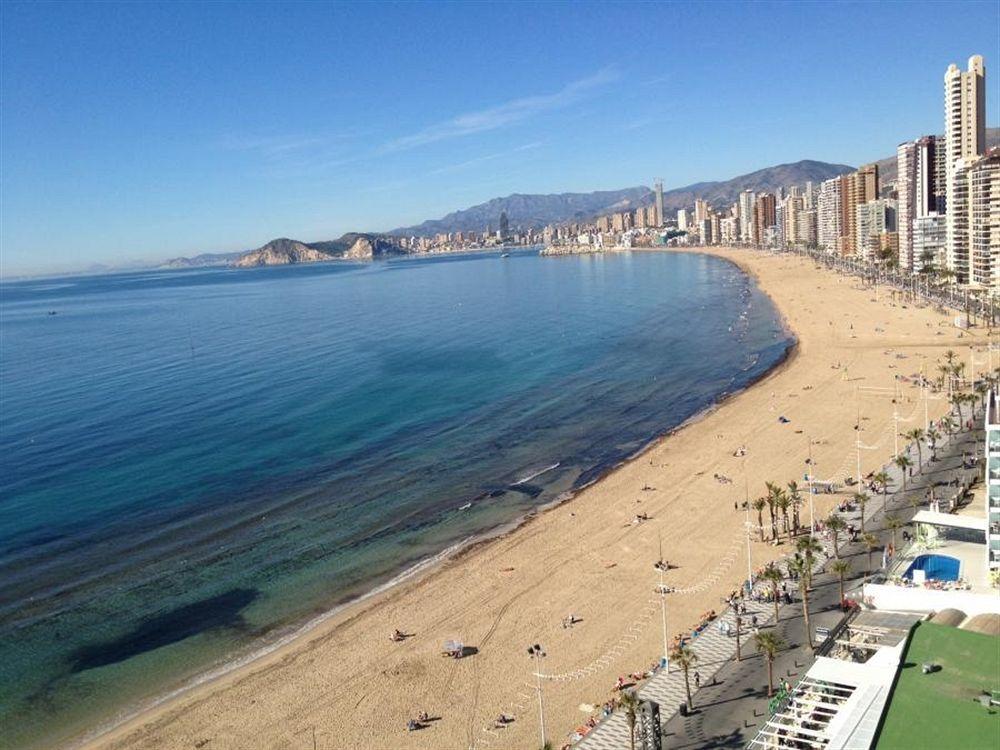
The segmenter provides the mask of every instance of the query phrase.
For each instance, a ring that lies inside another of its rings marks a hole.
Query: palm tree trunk
[[[758,511],[758,524],[760,536],[760,541],[763,542],[764,540],[764,531],[762,515],[762,511]]]
[[[802,602],[804,622],[807,638],[807,642],[810,648],[814,648],[809,618],[807,586],[803,585],[801,590],[802,592]]]
[[[689,669],[685,665],[684,669],[684,673],[686,693],[688,707],[689,711],[693,709],[693,704],[691,696],[690,686],[689,681]]]
[[[777,624],[779,620],[778,586],[777,582],[773,582],[773,587],[774,608],[775,616],[775,624]]]
[[[839,584],[840,602],[842,606],[845,598],[844,591],[844,581],[842,572],[839,576]]]
[[[741,646],[740,642],[741,630],[741,619],[738,615],[736,618],[736,659],[738,662],[741,661]]]
[[[768,698],[772,697],[774,692],[773,687],[773,658],[768,658]]]

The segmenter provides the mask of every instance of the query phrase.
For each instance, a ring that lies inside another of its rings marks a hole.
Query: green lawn
[[[1000,708],[985,709],[975,699],[983,689],[1000,689],[1000,639],[947,626],[922,622],[917,624],[903,659],[903,664],[876,745],[877,750],[980,750],[997,750],[1000,746]],[[941,664],[940,672],[924,675],[920,669],[923,663]]]

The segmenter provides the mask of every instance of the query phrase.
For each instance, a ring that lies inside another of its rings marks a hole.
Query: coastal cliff
[[[244,268],[262,266],[282,265],[332,260],[333,256],[297,241],[284,238],[278,238],[261,247],[243,254],[232,262],[233,267]]]
[[[230,262],[233,267],[240,268],[319,262],[335,260],[369,260],[403,254],[407,252],[393,240],[376,235],[349,233],[336,240],[308,244],[288,238],[279,238],[271,241],[261,247],[242,254]]]

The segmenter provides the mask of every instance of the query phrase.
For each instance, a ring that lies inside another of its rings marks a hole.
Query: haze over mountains
[[[162,268],[186,268],[230,265],[241,267],[346,259],[362,260],[407,253],[397,243],[397,238],[453,232],[482,231],[489,226],[496,229],[500,213],[505,212],[511,226],[537,229],[549,224],[587,220],[613,212],[652,204],[654,200],[652,189],[643,185],[619,189],[581,193],[541,194],[517,194],[501,197],[412,226],[398,228],[382,233],[347,233],[338,239],[310,242],[279,238],[253,250],[233,253],[208,253],[188,258],[175,258],[156,266]],[[857,167],[811,160],[801,161],[769,167],[722,181],[706,181],[664,191],[664,209],[668,217],[678,209],[692,206],[697,197],[717,207],[723,207],[736,201],[741,190],[774,191],[811,181],[815,184],[852,171]],[[892,155],[877,162],[882,183],[892,180],[896,177],[896,156]],[[987,128],[987,147],[1000,145],[1000,128]]]

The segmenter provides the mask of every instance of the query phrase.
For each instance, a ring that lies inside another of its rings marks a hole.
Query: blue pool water
[[[185,683],[208,667],[254,651],[270,639],[463,540],[506,523],[585,485],[662,433],[762,375],[783,358],[790,341],[768,299],[731,263],[707,256],[647,253],[561,258],[518,251],[502,261],[496,254],[372,263],[140,273],[0,283],[0,747],[51,747],[141,701]]]
[[[950,581],[958,581],[960,564],[956,558],[942,555],[931,555],[921,555],[914,559],[904,574],[904,578],[911,579],[914,570],[924,570],[927,580]]]

